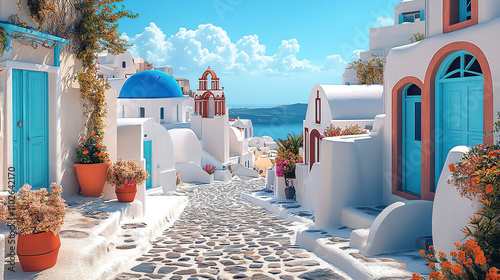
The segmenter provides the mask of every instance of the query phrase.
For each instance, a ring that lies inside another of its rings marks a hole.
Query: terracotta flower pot
[[[43,232],[43,233],[23,235],[18,236],[17,252],[22,269],[27,272],[38,271],[53,267],[56,263],[59,249],[61,245],[59,235],[55,235],[51,232]]]
[[[98,197],[102,195],[106,181],[107,175],[107,171],[110,163],[81,164],[74,163],[76,170],[78,179],[81,189],[81,195],[85,197]]]
[[[137,190],[137,187],[135,183],[131,184],[124,184],[120,190],[117,185],[115,189],[116,194],[119,202],[130,202],[134,201]]]

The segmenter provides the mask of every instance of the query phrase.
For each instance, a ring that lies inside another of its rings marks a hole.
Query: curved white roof
[[[189,163],[193,162],[197,164],[201,164],[201,159],[203,151],[196,135],[191,129],[172,129],[168,131],[172,139],[175,152],[175,163]]]
[[[332,116],[332,120],[372,119],[378,114],[383,113],[383,85],[318,85],[324,92],[327,98]]]

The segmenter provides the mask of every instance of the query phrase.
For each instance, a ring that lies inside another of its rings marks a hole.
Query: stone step
[[[341,218],[341,224],[348,227],[356,229],[370,228],[373,222],[376,218],[386,207],[385,205],[377,205],[375,206],[354,206],[346,207],[342,209]]]
[[[187,203],[187,198],[180,196],[147,196],[146,216],[142,215],[142,204],[139,200],[129,203],[120,203],[115,200],[102,201],[98,198],[91,202],[79,197],[66,199],[71,207],[70,213],[66,216],[64,225],[60,234],[61,240],[61,246],[56,266],[40,272],[34,273],[23,272],[18,262],[14,273],[7,271],[4,279],[111,279],[118,272],[128,267],[129,263],[151,248],[151,241],[178,218]]]

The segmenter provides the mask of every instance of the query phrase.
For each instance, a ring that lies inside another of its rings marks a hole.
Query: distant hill
[[[252,120],[253,125],[265,125],[286,124],[294,124],[301,123],[305,118],[306,113],[307,109],[307,104],[297,104],[285,105],[269,108],[231,108],[229,111],[229,118],[235,118],[248,119]]]

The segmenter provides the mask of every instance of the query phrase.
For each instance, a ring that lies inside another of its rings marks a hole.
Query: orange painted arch
[[[435,127],[435,96],[436,76],[439,69],[445,59],[454,52],[464,50],[475,56],[481,67],[483,74],[483,119],[484,143],[489,144],[493,144],[493,135],[488,133],[493,130],[494,113],[493,102],[493,85],[491,71],[488,61],[485,55],[479,47],[469,42],[462,41],[451,43],[443,47],[435,53],[428,67],[423,85],[416,77],[406,77],[399,81],[394,87],[392,93],[392,108],[393,112],[392,125],[392,138],[393,144],[392,153],[392,193],[407,199],[416,199],[433,200],[435,193],[435,145],[434,141]],[[401,94],[405,86],[410,83],[414,83],[422,89],[422,181],[421,196],[419,197],[402,192],[400,183],[401,181],[401,141],[400,139],[402,123],[401,112]]]

